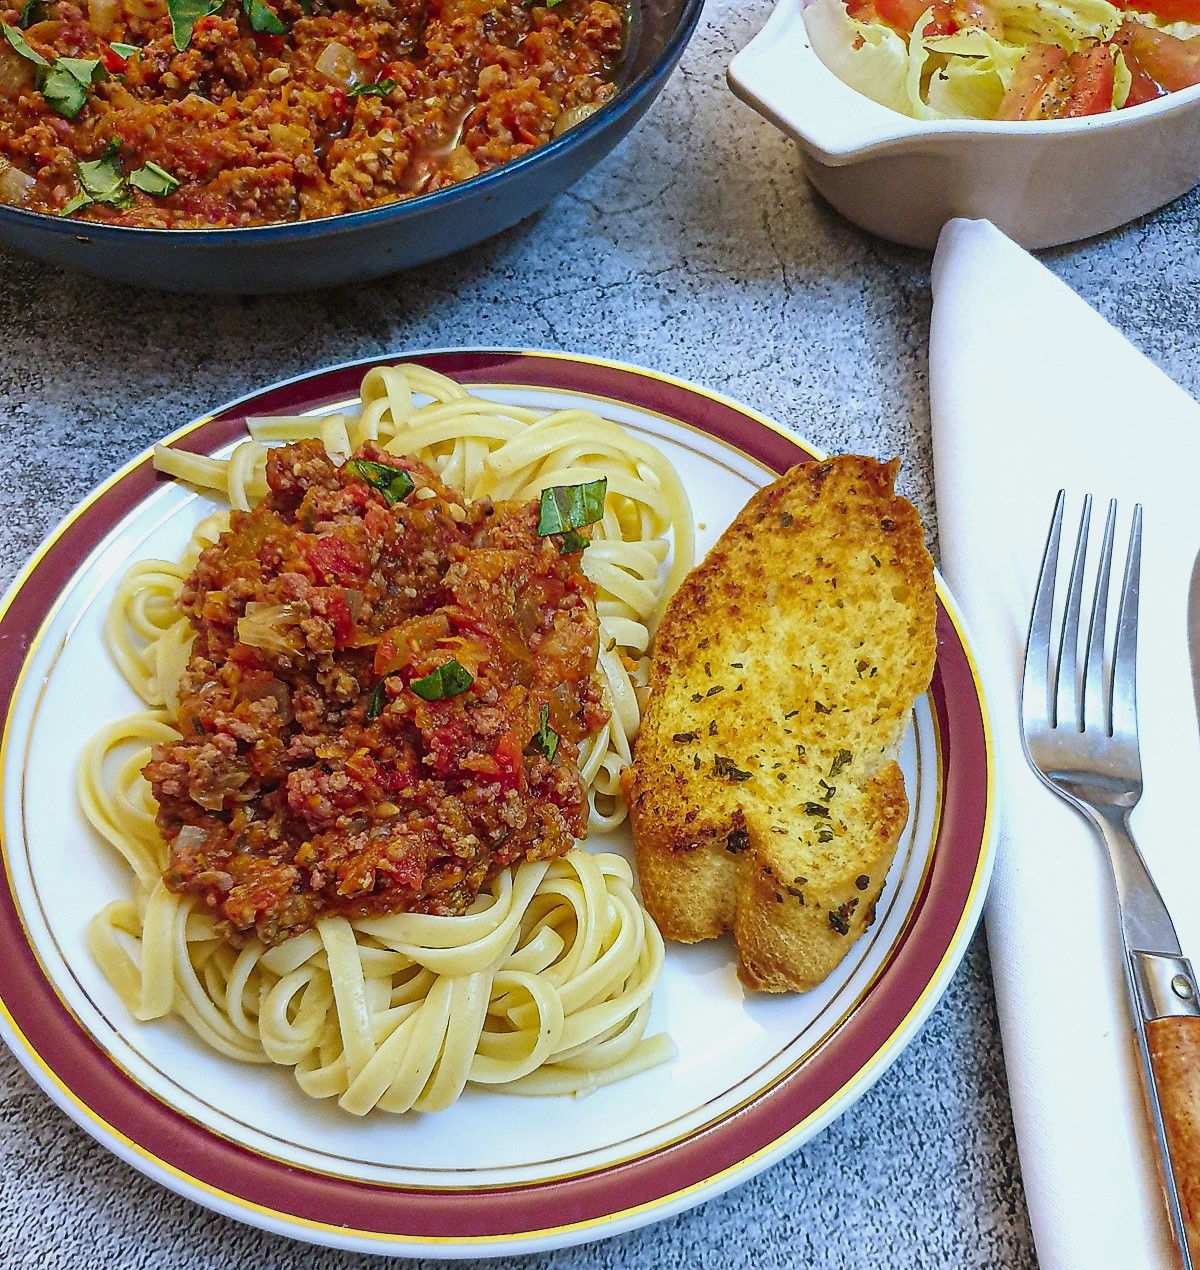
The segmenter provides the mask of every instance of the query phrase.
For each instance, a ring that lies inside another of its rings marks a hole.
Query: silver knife
[[[1193,690],[1198,722],[1200,724],[1200,554],[1198,554],[1192,570],[1188,599],[1187,636],[1190,656]]]

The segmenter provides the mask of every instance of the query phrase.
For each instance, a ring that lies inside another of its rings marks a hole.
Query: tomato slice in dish
[[[997,118],[1004,120],[1021,120],[1053,117],[1059,75],[1068,58],[1066,52],[1056,45],[1033,44],[1027,49],[1016,69],[1013,79],[997,113]]]
[[[907,36],[911,32],[917,20],[930,6],[930,0],[847,0],[847,12],[852,19],[864,22],[880,22]]]
[[[1157,99],[1166,94],[1166,90],[1155,80],[1125,51],[1125,61],[1131,76],[1130,88],[1125,103],[1125,107],[1137,105]]]
[[[863,22],[881,21],[903,35],[910,35],[917,22],[926,11],[932,9],[930,20],[926,22],[922,32],[924,36],[949,35],[967,28],[981,29],[997,37],[1001,34],[1001,26],[998,20],[981,0],[847,0],[847,11],[850,17]]]
[[[1058,46],[1040,44],[1030,46],[1019,64],[996,117],[1005,120],[1028,120],[1068,118],[1104,113],[1111,110],[1114,84],[1114,50],[1107,44],[1094,44],[1068,54]]]
[[[918,19],[930,6],[929,0],[874,0],[875,7],[881,19],[902,33],[911,33]]]
[[[1112,110],[1115,71],[1114,50],[1108,45],[1096,45],[1078,50],[1067,59],[1066,74],[1070,81],[1069,92],[1058,117],[1067,118],[1105,113]]]
[[[1200,0],[1136,0],[1132,3],[1125,0],[1112,0],[1116,7],[1122,10],[1153,15],[1158,21],[1165,23],[1184,22],[1200,24]]]
[[[1122,51],[1137,85],[1140,72],[1163,92],[1175,91],[1200,83],[1200,39],[1183,40],[1133,21],[1125,20],[1112,40]],[[1130,104],[1137,104],[1131,93]]]

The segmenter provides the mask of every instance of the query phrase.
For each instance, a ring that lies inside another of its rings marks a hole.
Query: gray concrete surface
[[[726,392],[794,427],[821,446],[904,456],[903,483],[933,528],[926,380],[930,257],[867,238],[822,204],[805,184],[791,144],[727,93],[723,68],[764,21],[766,4],[712,0],[678,74],[641,128],[603,165],[542,215],[453,260],[358,289],[283,298],[228,300],[160,296],[102,284],[0,253],[0,436],[9,467],[0,486],[0,581],[6,584],[46,531],[99,480],[166,430],[262,383],[356,356],[442,346],[511,345],[578,351],[640,362]],[[869,1094],[816,1139],[759,1177],[672,1220],[604,1242],[495,1264],[597,1270],[615,1266],[1028,1267],[1036,1264],[1021,1186],[984,936],[978,935],[947,994],[911,1046]],[[384,1260],[318,1250],[247,1228],[178,1199],[115,1159],[59,1113],[5,1051],[0,1054],[0,1267],[364,1267]],[[1047,262],[1189,390],[1200,391],[1196,346],[1200,199],[1190,196],[1155,216],[1097,241],[1046,254]],[[1064,376],[1104,374],[1104,367],[1071,365]]]

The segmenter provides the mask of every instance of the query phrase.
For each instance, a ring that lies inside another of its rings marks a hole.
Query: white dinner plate
[[[930,691],[918,701],[901,757],[912,809],[872,927],[823,986],[804,995],[762,996],[742,989],[729,940],[669,947],[649,1029],[669,1032],[677,1052],[672,1062],[582,1098],[529,1099],[470,1089],[454,1107],[436,1114],[356,1118],[304,1096],[286,1070],[240,1065],[200,1046],[180,1021],[134,1022],[85,949],[86,922],[107,902],[128,895],[127,871],[85,822],[74,795],[76,766],[86,738],[139,704],[105,652],[101,628],[115,587],[131,559],[178,556],[209,500],[155,474],[147,453],[101,487],[54,533],[12,588],[0,619],[0,685],[6,716],[3,756],[4,881],[0,893],[0,1031],[34,1078],[80,1125],[133,1166],[195,1201],[263,1228],[336,1247],[372,1252],[449,1257],[546,1249],[609,1235],[675,1213],[745,1179],[795,1148],[848,1106],[887,1068],[944,990],[979,918],[991,862],[987,839],[994,769],[980,687],[952,602],[939,582],[937,667]],[[658,445],[677,467],[693,501],[702,553],[758,487],[815,452],[745,407],[664,376],[616,364],[549,353],[458,351],[408,356],[500,400],[548,409],[584,404]],[[242,400],[174,434],[172,446],[219,454],[243,436],[245,415],[322,411],[354,401],[366,361],[297,379]],[[625,831],[592,840],[596,849],[630,851]]]

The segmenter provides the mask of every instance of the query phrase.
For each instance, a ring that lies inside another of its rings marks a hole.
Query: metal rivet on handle
[[[1191,1000],[1195,994],[1195,990],[1190,980],[1184,974],[1176,974],[1171,981],[1171,986],[1177,996],[1184,1000]]]

